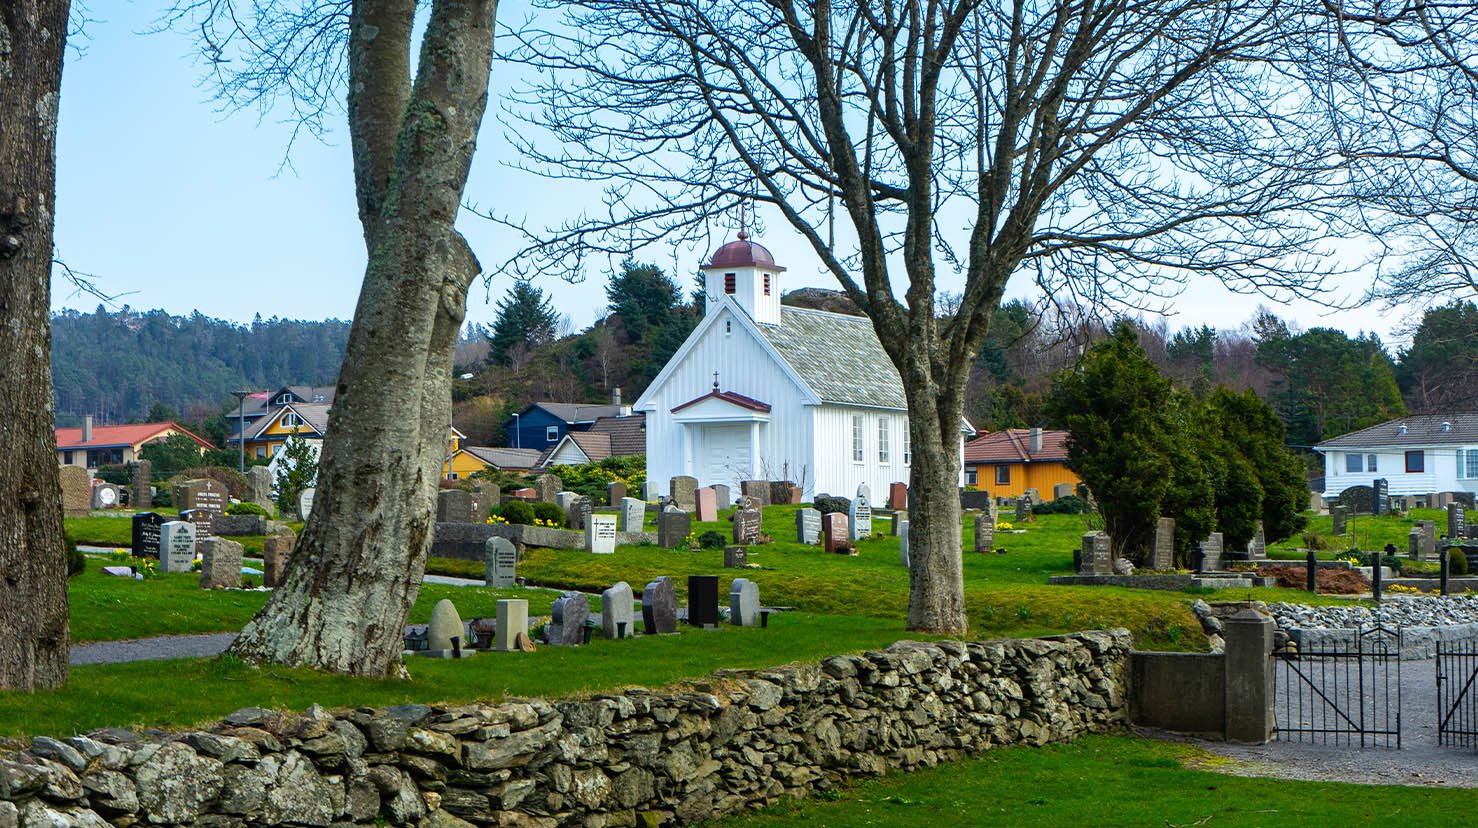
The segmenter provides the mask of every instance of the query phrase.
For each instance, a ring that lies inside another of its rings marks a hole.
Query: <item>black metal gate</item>
[[[1457,642],[1438,642],[1436,648],[1436,664],[1438,739],[1439,745],[1473,748],[1478,748],[1478,679],[1478,640],[1471,639]]]
[[[1378,626],[1353,630],[1347,639],[1331,637],[1317,648],[1275,653],[1275,739],[1364,747],[1401,747],[1401,631]]]

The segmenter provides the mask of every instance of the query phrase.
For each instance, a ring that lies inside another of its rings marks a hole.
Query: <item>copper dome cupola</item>
[[[715,251],[706,267],[710,268],[727,267],[760,267],[782,273],[786,269],[776,265],[773,256],[768,249],[756,242],[749,241],[749,234],[742,229],[738,234],[737,240],[726,243]]]
[[[724,244],[713,253],[708,263],[699,268],[703,276],[705,293],[708,299],[705,305],[707,314],[719,312],[726,304],[721,300],[726,296],[742,311],[757,323],[780,325],[780,275],[786,268],[777,265],[770,251],[758,243],[750,240],[746,230],[740,229],[737,239]]]

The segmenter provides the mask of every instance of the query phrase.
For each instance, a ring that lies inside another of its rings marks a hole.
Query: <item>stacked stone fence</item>
[[[482,826],[621,826],[689,823],[831,788],[844,778],[928,766],[1011,743],[1041,744],[1113,728],[1126,721],[1131,638],[1123,629],[1038,639],[896,644],[889,649],[758,671],[723,670],[706,680],[659,690],[636,688],[581,699],[330,711],[314,706],[304,714],[282,714],[257,708],[241,709],[207,730],[142,736],[114,728],[62,740],[38,738],[27,749],[0,759],[0,828],[101,828],[110,825],[277,826],[415,825],[419,828]]]

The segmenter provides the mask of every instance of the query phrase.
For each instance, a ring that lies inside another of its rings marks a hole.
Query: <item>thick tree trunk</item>
[[[363,0],[355,3],[350,40],[350,106],[357,185],[369,259],[320,460],[315,506],[282,584],[230,649],[244,659],[315,667],[359,676],[400,675],[403,627],[418,591],[434,528],[434,500],[451,425],[450,373],[469,285],[481,268],[454,225],[486,102],[496,2],[436,2],[428,23],[414,88],[409,85],[407,58],[415,0]],[[404,117],[392,123],[386,100],[397,102]]]
[[[52,399],[49,320],[54,218],[56,120],[69,8],[68,0],[6,0],[0,3],[0,194],[0,382],[0,524],[0,688],[31,690],[63,685],[68,678],[69,646],[67,579]]]
[[[961,412],[941,409],[959,408],[951,402],[955,397],[933,398],[925,391],[908,393],[911,452],[909,505],[910,593],[907,630],[962,636],[968,630],[963,591],[961,513],[958,486],[960,464],[958,432]]]

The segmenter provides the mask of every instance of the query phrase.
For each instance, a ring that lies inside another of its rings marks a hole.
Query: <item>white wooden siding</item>
[[[1463,478],[1458,463],[1458,452],[1470,447],[1432,446],[1370,448],[1361,450],[1330,450],[1325,453],[1325,497],[1336,497],[1347,488],[1358,485],[1371,486],[1375,479],[1382,478],[1388,480],[1389,493],[1393,495],[1417,495],[1453,491],[1478,491],[1478,479]],[[1420,473],[1406,473],[1405,454],[1406,450],[1421,450],[1425,452],[1425,470]],[[1362,459],[1360,473],[1347,472],[1347,454],[1359,454]],[[1377,472],[1368,471],[1368,457],[1371,453],[1377,456]]]

